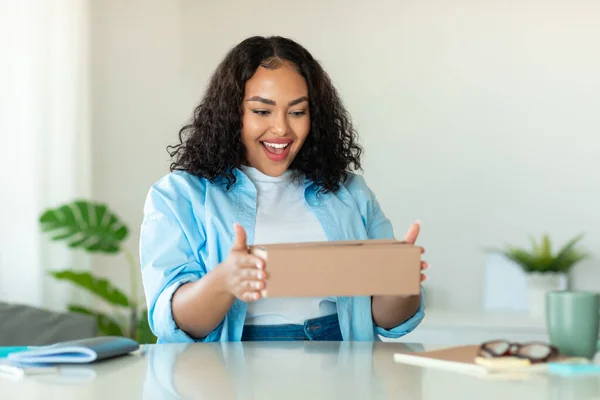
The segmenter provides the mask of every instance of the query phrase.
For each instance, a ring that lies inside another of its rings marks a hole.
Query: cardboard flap
[[[368,240],[350,240],[314,242],[285,243],[269,244],[258,244],[250,245],[249,248],[250,252],[255,249],[265,250],[274,249],[302,248],[321,247],[362,246],[367,246],[390,245],[398,246],[413,247],[411,244],[402,241],[391,239],[372,239]]]

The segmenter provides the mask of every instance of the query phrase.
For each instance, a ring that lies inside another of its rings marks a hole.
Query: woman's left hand
[[[412,224],[405,236],[404,241],[414,245],[420,232],[420,223],[421,222],[417,221]],[[430,265],[426,262],[421,260],[421,281],[424,281],[426,279],[426,275],[423,274],[423,270],[427,269]],[[423,254],[425,250],[421,247]]]

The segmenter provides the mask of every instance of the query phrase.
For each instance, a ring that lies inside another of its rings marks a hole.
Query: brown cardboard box
[[[270,275],[262,295],[270,297],[337,296],[406,295],[415,295],[420,293],[420,278],[421,248],[413,245],[394,240],[369,240],[365,241],[345,241],[259,245],[250,246],[250,252],[266,260],[266,269]]]

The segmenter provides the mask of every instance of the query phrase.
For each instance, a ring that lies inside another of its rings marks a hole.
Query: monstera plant
[[[42,231],[50,235],[51,240],[65,242],[68,247],[74,250],[81,250],[91,254],[104,254],[112,256],[123,255],[128,263],[131,288],[128,296],[108,280],[97,276],[92,273],[68,269],[50,272],[52,276],[58,280],[67,281],[103,300],[114,312],[109,314],[76,304],[68,304],[69,311],[91,315],[96,318],[99,333],[103,335],[127,336],[141,343],[155,343],[156,339],[148,326],[147,311],[139,297],[137,279],[137,264],[133,255],[123,244],[130,231],[123,221],[104,204],[78,200],[55,208],[45,210],[41,215],[39,221]]]

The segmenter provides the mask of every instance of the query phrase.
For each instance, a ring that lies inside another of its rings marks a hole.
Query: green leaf
[[[574,251],[577,252],[574,249],[575,245],[582,239],[584,235],[580,234],[566,243],[559,251],[557,255],[557,259],[560,259],[570,254]]]
[[[548,235],[544,235],[542,239],[541,256],[542,257],[546,259],[548,259],[552,258],[552,248],[550,239]]]
[[[157,342],[157,338],[153,333],[149,325],[148,318],[148,314],[147,310],[143,310],[140,314],[138,322],[136,339],[139,344],[154,344]]]
[[[539,256],[542,252],[541,248],[540,247],[537,243],[537,242],[533,236],[530,236],[530,239],[532,247],[532,254],[534,254],[537,256]]]
[[[102,313],[94,311],[84,307],[77,305],[69,305],[69,311],[94,316],[96,319],[98,327],[98,332],[100,335],[115,336],[124,336],[123,331],[119,324],[110,317]]]
[[[562,247],[556,255],[553,254],[551,240],[547,234],[542,236],[541,242],[539,244],[531,237],[532,251],[520,248],[508,246],[503,250],[494,250],[521,266],[526,273],[537,272],[544,273],[549,272],[558,272],[565,273],[569,271],[574,265],[587,258],[588,254],[582,251],[575,249],[575,244],[581,239],[583,235],[579,235],[568,242]]]
[[[527,270],[534,270],[540,268],[536,264],[535,258],[524,250],[516,248],[512,248],[514,249],[509,249],[503,254],[508,258],[518,264],[523,268]]]
[[[82,288],[87,290],[100,297],[111,304],[128,307],[130,303],[128,297],[121,291],[110,283],[107,279],[96,277],[90,273],[86,272],[78,272],[70,270],[64,270],[62,271],[54,271],[50,274],[56,278],[56,279],[69,281]]]
[[[78,200],[43,212],[39,219],[42,232],[50,234],[53,241],[65,240],[70,248],[79,248],[91,252],[116,253],[120,251],[122,242],[128,235],[128,228],[120,219],[103,204]]]
[[[586,252],[576,249],[575,246],[583,237],[582,233],[565,244],[561,249],[556,257],[556,259],[554,262],[554,267],[556,270],[565,271],[569,270],[572,266],[588,258],[589,254]]]

